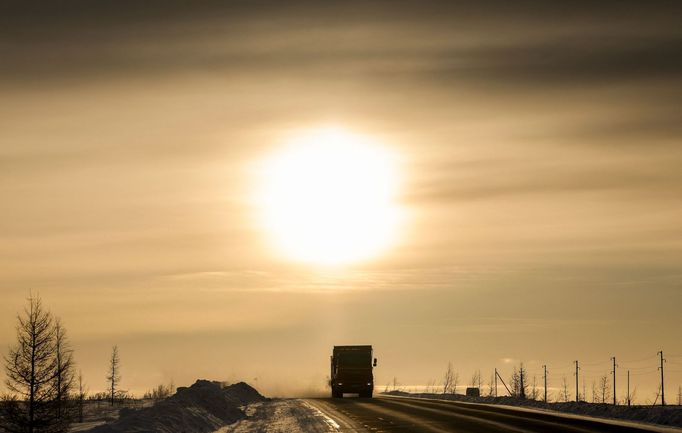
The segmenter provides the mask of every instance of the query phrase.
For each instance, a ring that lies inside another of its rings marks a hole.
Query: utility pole
[[[497,370],[495,367],[495,380],[494,378],[495,386],[495,397],[499,396],[498,395],[497,377],[498,373],[497,374]]]
[[[665,406],[664,382],[664,361],[663,352],[662,350],[657,353],[660,355],[660,362],[661,382],[661,406]]]
[[[579,361],[577,360],[576,359],[575,364],[576,372],[575,370],[576,382],[576,402],[578,402],[580,401],[579,396]]]
[[[630,385],[630,370],[627,370],[627,400],[628,408],[631,404]]]
[[[615,356],[613,357],[612,358],[613,364],[613,368],[612,372],[613,376],[613,406],[617,405],[616,390],[616,366],[617,368],[616,360]]]
[[[498,377],[502,383],[509,394],[509,396],[511,396],[513,395],[511,391],[497,371],[496,369],[495,371],[496,377]]]
[[[544,402],[547,403],[547,366],[545,365],[543,365],[544,375]]]

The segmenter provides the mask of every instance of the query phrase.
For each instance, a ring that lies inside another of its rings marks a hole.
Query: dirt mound
[[[138,410],[131,410],[121,411],[119,420],[115,422],[92,429],[90,433],[172,433],[176,432],[193,433],[202,433],[211,432],[223,426],[237,421],[246,417],[240,406],[267,400],[253,388],[244,382],[224,387],[220,382],[215,382],[204,380],[199,380],[189,388],[182,388],[173,396],[151,407]]]

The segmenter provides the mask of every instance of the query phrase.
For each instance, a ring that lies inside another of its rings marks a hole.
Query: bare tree
[[[630,395],[629,393],[628,399],[630,403],[634,403],[636,398],[637,390],[637,388],[635,387],[630,390]]]
[[[402,391],[402,389],[401,385],[398,381],[396,376],[393,377],[392,386],[392,390],[395,391]]]
[[[512,372],[509,382],[511,396],[516,397],[519,395],[519,385],[520,383],[518,371],[516,367],[514,365]]]
[[[109,384],[110,392],[110,401],[112,406],[114,405],[115,399],[118,391],[118,387],[120,383],[121,379],[120,372],[120,361],[117,344],[112,347],[112,354],[110,359],[109,370],[109,374],[107,375],[107,379]]]
[[[455,371],[454,373],[452,362],[448,362],[448,365],[445,373],[443,377],[443,394],[450,393],[452,389]]]
[[[537,378],[534,374],[531,388],[530,397],[533,400],[537,400],[539,396],[539,391],[537,385]]]
[[[453,394],[457,394],[457,388],[459,384],[460,378],[459,373],[456,371],[455,371],[452,382],[452,386],[451,393]]]
[[[519,387],[518,396],[523,399],[525,399],[528,393],[527,374],[526,370],[523,363],[521,361],[519,369]]]
[[[443,394],[447,394],[451,392],[452,392],[452,380],[454,379],[455,371],[452,367],[452,363],[453,362],[449,361],[447,370],[445,370],[445,374],[443,374]]]
[[[167,398],[171,396],[175,393],[175,385],[172,379],[168,385],[160,384],[155,388],[144,393],[143,398],[147,399],[158,400],[162,400]]]
[[[74,381],[74,370],[73,351],[71,347],[65,330],[59,318],[56,318],[54,322],[54,334],[55,374],[54,378],[56,419],[61,423],[70,423],[73,414],[70,406],[70,395],[73,389]]]
[[[87,397],[87,389],[85,384],[83,380],[82,372],[79,370],[78,381],[78,392],[77,396],[78,412],[78,418],[80,423],[83,423],[84,419],[84,404]]]
[[[57,393],[54,383],[57,367],[54,320],[51,314],[43,308],[42,302],[39,296],[29,295],[28,304],[23,313],[17,316],[17,342],[4,358],[6,374],[6,386],[12,394],[6,398],[3,406],[6,430],[10,432],[23,432],[32,433],[65,431],[62,426],[57,425],[54,410],[54,403]]]
[[[592,384],[592,403],[597,403],[598,399],[597,385],[595,381],[593,379]]]
[[[437,391],[437,381],[434,379],[430,379],[427,384],[425,391],[428,394],[435,394]]]
[[[469,385],[473,388],[481,388],[481,381],[482,379],[480,370],[476,370],[473,374],[471,380],[471,385]]]
[[[495,391],[494,387],[495,381],[495,377],[494,373],[490,375],[489,384],[488,396],[492,396],[491,397],[495,395]]]
[[[569,393],[568,382],[566,376],[563,376],[562,381],[562,388],[561,397],[563,402],[568,402],[570,397]]]
[[[600,403],[606,403],[608,400],[610,396],[610,383],[609,379],[607,375],[603,375],[599,380]]]

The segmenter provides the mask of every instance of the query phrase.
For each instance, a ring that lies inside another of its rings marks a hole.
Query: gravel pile
[[[248,384],[242,382],[228,386],[224,386],[219,382],[215,382],[204,380],[199,380],[188,388],[180,388],[175,395],[151,407],[137,410],[122,410],[119,419],[112,423],[100,426],[89,431],[93,433],[205,433],[212,432],[223,426],[233,423],[246,417],[241,407],[248,404],[255,403],[267,400]]]

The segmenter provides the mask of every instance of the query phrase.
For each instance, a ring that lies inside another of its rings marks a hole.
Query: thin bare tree
[[[495,377],[494,373],[492,374],[491,375],[489,380],[488,391],[488,396],[490,396],[491,397],[495,395],[495,388],[494,390],[495,384]]]
[[[593,380],[592,383],[592,403],[597,403],[598,401],[598,394],[596,381]]]
[[[70,399],[74,384],[74,370],[73,351],[70,345],[65,328],[63,326],[60,319],[56,318],[54,321],[54,336],[55,374],[54,378],[55,396],[55,411],[56,419],[61,423],[69,424],[72,418],[73,412],[70,406]]]
[[[519,373],[516,367],[514,365],[513,369],[512,374],[510,378],[510,387],[511,395],[514,397],[518,397],[520,394],[520,378]]]
[[[523,399],[525,399],[528,393],[527,372],[524,366],[523,362],[521,362],[519,368],[519,387],[518,396]]]
[[[628,397],[631,404],[634,404],[637,394],[637,388],[636,386],[630,390],[630,394]]]
[[[562,381],[562,388],[561,397],[563,402],[568,402],[570,397],[569,392],[568,382],[566,376],[563,376]]]
[[[445,374],[444,372],[442,387],[443,385],[443,394],[449,393],[453,392],[452,391],[453,382],[455,373],[453,367],[452,362],[448,362],[448,364]]]
[[[459,374],[456,370],[453,376],[451,392],[453,394],[457,394],[457,388],[459,384],[460,378],[460,376]]]
[[[428,394],[435,394],[437,391],[437,381],[434,379],[430,379],[427,384],[425,391]]]
[[[392,386],[392,390],[395,391],[402,391],[402,387],[400,383],[398,381],[396,376],[393,377]]]
[[[533,377],[532,386],[531,384],[530,398],[533,400],[537,400],[539,396],[539,390],[537,386],[537,378],[535,374]]]
[[[599,380],[599,385],[600,399],[599,403],[605,403],[609,400],[610,396],[610,383],[608,375],[603,375]]]
[[[175,393],[175,386],[172,378],[168,385],[164,384],[160,384],[155,388],[151,390],[146,392],[143,396],[144,399],[161,400],[165,399],[171,396]]]
[[[6,386],[12,394],[3,405],[6,430],[31,433],[63,431],[55,427],[55,420],[53,405],[56,395],[54,381],[56,369],[55,344],[55,330],[52,314],[43,308],[42,302],[39,296],[29,295],[28,306],[17,317],[17,341],[4,358],[6,375]]]
[[[481,374],[480,370],[476,370],[473,374],[471,380],[471,384],[469,385],[473,388],[481,388]]]
[[[85,401],[87,397],[87,389],[85,384],[83,380],[82,371],[79,371],[78,378],[78,392],[77,396],[78,410],[78,418],[80,423],[84,423],[84,407]]]
[[[110,394],[110,402],[113,407],[121,379],[120,370],[120,359],[117,345],[113,345],[112,352],[110,359],[109,366],[109,372],[107,378],[109,384]]]

